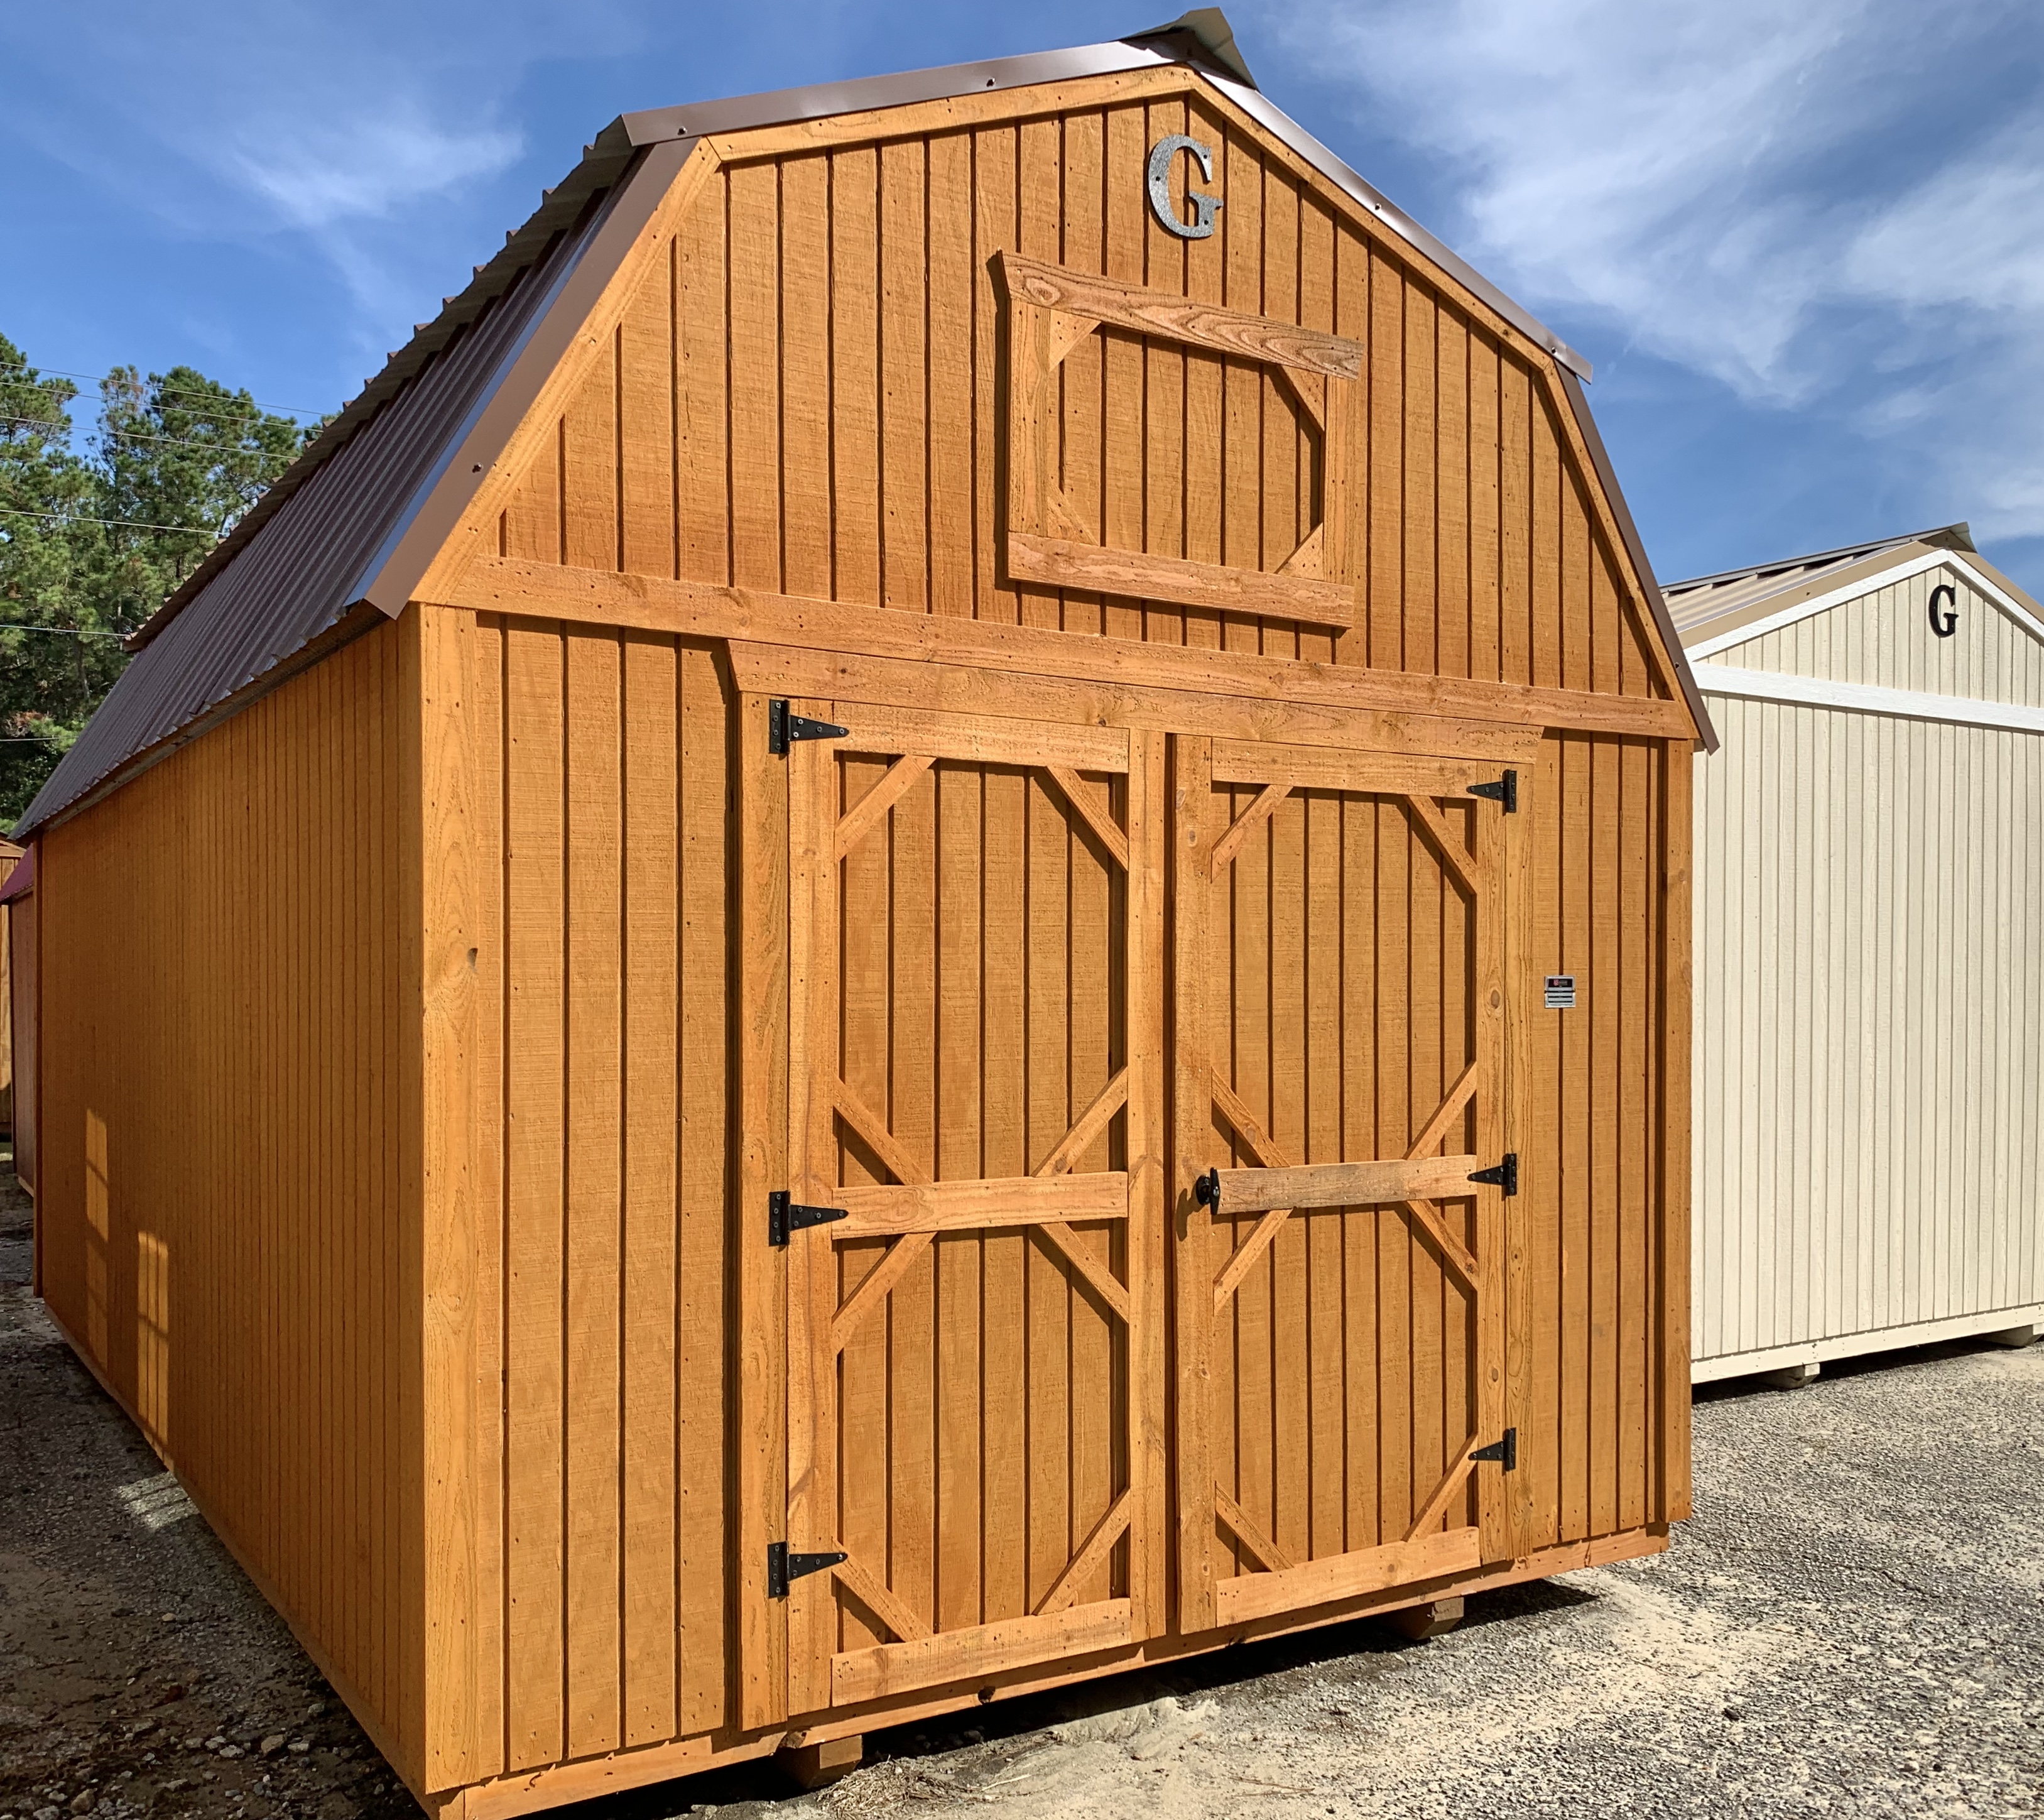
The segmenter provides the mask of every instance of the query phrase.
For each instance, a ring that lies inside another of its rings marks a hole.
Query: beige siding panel
[[[2044,643],[1970,581],[1963,568],[1954,564],[1908,577],[1823,612],[1713,653],[1708,661],[1722,665],[2031,706],[2044,706]],[[1957,611],[1957,625],[1950,637],[1934,637],[1928,625],[1929,595],[1942,584],[1953,587],[1954,599],[1940,602],[1940,612]]]
[[[1716,696],[1723,749],[1696,771],[1694,1373],[1700,1380],[1777,1364],[1911,1343],[1932,1323],[1991,1329],[2044,1299],[2044,736]],[[1927,674],[1891,668],[1855,677],[1923,689]]]

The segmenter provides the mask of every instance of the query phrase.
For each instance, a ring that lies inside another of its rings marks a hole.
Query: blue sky
[[[1966,518],[1984,550],[2033,593],[2044,594],[2044,10],[2030,4],[1904,5],[1892,0],[1665,5],[1642,0],[1297,0],[1228,7],[1239,40],[1266,92],[1596,363],[1590,396],[1658,570],[1666,579]],[[814,0],[651,6],[640,0],[360,0],[340,5],[108,0],[96,7],[11,6],[0,19],[0,192],[6,213],[0,326],[40,365],[97,374],[118,360],[156,369],[185,360],[267,402],[316,411],[344,402],[528,213],[608,119],[632,108],[1108,38],[1161,22],[1174,5],[832,5]]]

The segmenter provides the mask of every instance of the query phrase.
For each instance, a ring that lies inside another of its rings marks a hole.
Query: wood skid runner
[[[941,714],[800,698],[765,702],[769,742],[786,760],[789,1174],[768,1236],[786,1255],[786,1527],[766,1550],[754,1723],[829,1712],[1162,1642],[1198,1647],[1362,1595],[1417,1596],[1516,1556],[1505,1495],[1517,1441],[1508,1410],[1507,1208],[1518,1170],[1508,1143],[1506,883],[1520,774],[1481,756],[1465,760]],[[785,1614],[785,1706],[768,1637]]]

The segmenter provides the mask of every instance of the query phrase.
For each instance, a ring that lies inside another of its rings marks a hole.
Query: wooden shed
[[[1814,1377],[1823,1360],[1986,1333],[2027,1344],[2044,1323],[2044,610],[1979,555],[1962,523],[1673,585],[1667,595],[1724,742],[1699,778],[1695,840],[1703,876],[1696,906],[1695,1378],[1702,1380],[1762,1372]]]
[[[26,818],[41,870],[41,1286],[50,1306],[429,1809],[504,1814],[786,1747],[818,1771],[874,1726],[1259,1636],[1658,1549],[1688,1504],[1689,779],[1704,718],[1564,347],[1263,98],[1214,13],[1124,43],[624,117],[140,635],[136,661]]]

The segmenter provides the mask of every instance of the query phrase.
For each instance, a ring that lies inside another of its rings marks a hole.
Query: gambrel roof
[[[24,835],[126,779],[382,616],[399,615],[697,142],[706,137],[1105,75],[1177,67],[1193,72],[1551,358],[1690,714],[1707,745],[1715,745],[1708,717],[1581,388],[1589,363],[1393,205],[1258,90],[1220,10],[1208,8],[1121,41],[625,114],[603,130],[575,168],[465,289],[417,332],[129,642],[135,658],[17,825]]]

